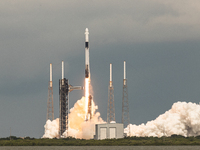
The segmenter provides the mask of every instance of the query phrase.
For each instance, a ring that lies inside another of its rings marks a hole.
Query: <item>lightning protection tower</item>
[[[130,124],[129,111],[128,96],[127,80],[126,77],[126,63],[124,60],[124,73],[123,86],[123,90],[122,105],[122,123],[124,124],[124,128],[128,126]],[[130,128],[129,130],[129,137],[130,135]]]
[[[48,94],[47,109],[47,116],[46,120],[54,120],[54,114],[53,99],[53,93],[52,78],[52,64],[50,64],[50,79],[48,89]]]
[[[112,64],[110,64],[110,83],[108,89],[108,100],[107,115],[107,123],[110,123],[111,121],[115,121],[115,112],[114,97],[114,88],[112,82]]]
[[[68,79],[64,78],[64,61],[62,61],[62,79],[59,80],[59,105],[60,109],[59,118],[59,138],[61,138],[64,132],[67,131],[67,137],[68,135],[68,121],[69,115],[68,117],[69,111],[69,92],[70,92],[74,90],[83,90],[83,87],[79,86],[74,86],[70,85]]]

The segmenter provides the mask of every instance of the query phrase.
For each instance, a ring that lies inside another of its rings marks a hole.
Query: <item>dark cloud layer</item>
[[[199,42],[200,38],[199,13],[199,1],[195,0],[191,1],[187,0],[167,1],[162,2],[158,0],[129,0],[125,3],[117,0],[99,1],[91,1],[93,0],[81,1],[77,0],[71,1],[61,1],[36,0],[32,1],[20,0],[16,1],[2,0],[0,3],[0,77],[0,111],[1,115],[0,136],[3,137],[9,136],[11,127],[13,135],[19,136],[42,137],[44,130],[43,125],[45,124],[49,75],[49,63],[53,63],[54,106],[55,112],[55,117],[59,117],[58,96],[58,81],[61,76],[61,61],[65,60],[65,75],[69,80],[72,85],[83,85],[84,81],[84,31],[87,26],[90,32],[90,52],[91,74],[95,102],[99,107],[99,111],[103,119],[106,120],[109,77],[109,64],[113,62],[113,76],[116,112],[116,118],[117,122],[121,122],[122,87],[123,79],[123,61],[127,60],[127,73],[128,83],[130,118],[132,124],[139,124],[153,119],[170,108],[173,103],[179,101],[189,101],[199,103],[200,76],[200,61]],[[70,108],[83,95],[83,91],[73,91],[70,95]]]

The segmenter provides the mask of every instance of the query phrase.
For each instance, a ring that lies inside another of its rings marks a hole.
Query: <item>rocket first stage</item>
[[[90,72],[89,57],[89,31],[87,27],[85,30],[85,96],[86,106],[85,111],[86,109],[86,114],[85,119],[86,121],[91,119],[92,117],[92,95],[90,93]]]
[[[90,73],[89,64],[89,31],[87,27],[85,30],[85,78],[89,78]]]

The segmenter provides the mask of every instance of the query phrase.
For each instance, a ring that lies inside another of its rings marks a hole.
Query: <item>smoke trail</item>
[[[129,124],[124,130],[125,134],[126,132],[129,137],[129,129],[130,131],[130,136],[145,137],[145,136],[150,137],[150,136],[157,137],[166,136],[170,136],[174,134],[181,135],[186,137],[191,136],[196,136],[200,135],[200,105],[194,103],[188,102],[190,103],[182,102],[176,102],[178,103],[174,103],[171,109],[163,114],[159,116],[155,120],[147,122],[146,124],[136,125]]]
[[[101,123],[105,123],[104,122],[100,116],[100,114],[99,112],[95,112],[98,108],[94,103],[94,101],[92,105],[95,107],[92,107],[92,113],[94,114],[92,119],[86,122],[85,121],[86,110],[85,109],[86,106],[85,97],[82,97],[82,99],[77,101],[74,105],[74,107],[70,109],[69,120],[69,127],[68,136],[66,131],[63,135],[65,137],[71,136],[71,137],[88,139],[93,138],[93,137],[95,133],[95,124]],[[45,132],[42,138],[58,138],[59,136],[59,120],[58,118],[52,121],[48,120],[45,125],[44,128],[45,128]]]

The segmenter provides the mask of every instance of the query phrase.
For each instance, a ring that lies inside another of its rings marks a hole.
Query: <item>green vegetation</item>
[[[28,137],[22,138],[24,139],[20,138],[14,136],[0,139],[0,146],[136,146],[141,145],[139,146],[152,145],[179,145],[200,145],[200,136],[194,137],[185,137],[178,135],[173,135],[170,137],[163,137],[159,138],[155,137],[126,137],[122,139],[114,139],[96,140],[92,139],[90,140],[79,139],[75,139],[71,137],[67,138],[59,139],[53,138],[55,139],[37,139]]]

